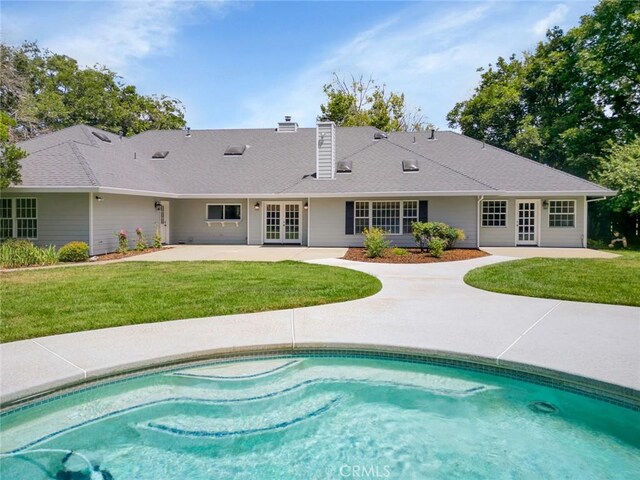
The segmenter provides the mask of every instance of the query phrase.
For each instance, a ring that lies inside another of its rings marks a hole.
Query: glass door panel
[[[517,201],[517,245],[537,245],[536,231],[537,227],[537,210],[535,201]]]

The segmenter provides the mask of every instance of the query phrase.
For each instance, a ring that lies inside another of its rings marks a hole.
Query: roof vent
[[[338,162],[336,172],[339,173],[352,173],[352,161],[350,160],[342,160]]]
[[[224,153],[225,156],[242,156],[246,149],[246,145],[242,145],[240,146],[228,146]]]
[[[436,140],[435,135],[435,129],[431,129],[430,131],[430,135],[428,139],[429,140],[431,141]]]
[[[402,163],[403,172],[415,172],[419,171],[419,167],[418,162],[417,160],[403,160]]]
[[[107,143],[111,143],[111,139],[105,134],[101,132],[94,131],[90,132],[96,137],[102,141]]]
[[[375,132],[374,135],[374,140],[387,139],[388,137],[389,136],[385,133],[381,132]]]
[[[192,128],[188,127],[187,126],[186,131],[185,137],[187,137],[187,138],[191,137],[191,129]]]
[[[152,156],[153,159],[163,159],[167,157],[169,153],[169,151],[156,151]]]
[[[285,116],[285,118],[284,122],[279,122],[278,125],[277,131],[281,133],[296,132],[298,127],[297,123],[292,121],[292,117],[290,116]]]

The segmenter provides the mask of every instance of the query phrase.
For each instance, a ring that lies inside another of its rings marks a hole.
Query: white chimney
[[[279,122],[278,125],[277,131],[281,133],[292,133],[296,132],[298,128],[298,124],[295,122],[293,122],[291,116],[285,116],[285,118],[284,122]]]
[[[330,122],[318,121],[316,129],[316,139],[317,143],[316,154],[316,179],[335,179],[335,142],[335,122]]]

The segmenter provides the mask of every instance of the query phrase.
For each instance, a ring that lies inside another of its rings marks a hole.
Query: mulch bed
[[[135,256],[165,250],[172,247],[165,247],[161,248],[148,248],[143,251],[131,250],[126,253],[112,253],[100,255],[97,255],[97,261],[102,261],[115,260]]]
[[[393,253],[393,249],[387,249],[383,257],[374,258],[370,258],[366,256],[364,248],[349,248],[343,259],[354,261],[368,262],[373,263],[391,263],[406,264],[447,262],[480,258],[490,254],[476,249],[454,249],[445,251],[440,259],[433,257],[427,252],[420,252],[419,248],[407,248],[407,255],[397,255]]]

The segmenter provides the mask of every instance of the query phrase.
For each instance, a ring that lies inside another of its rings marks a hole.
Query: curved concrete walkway
[[[540,299],[491,293],[467,286],[462,279],[467,271],[478,266],[512,259],[494,256],[459,262],[415,265],[370,264],[335,259],[314,260],[320,263],[357,269],[378,276],[384,285],[382,291],[371,297],[350,302],[291,310],[174,321],[112,328],[46,337],[0,345],[1,401],[5,403],[54,388],[125,371],[185,359],[260,350],[288,351],[313,347],[330,348],[374,348],[449,354],[485,363],[523,366],[550,374],[549,370],[596,380],[617,386],[625,396],[639,399],[640,383],[640,308]]]

